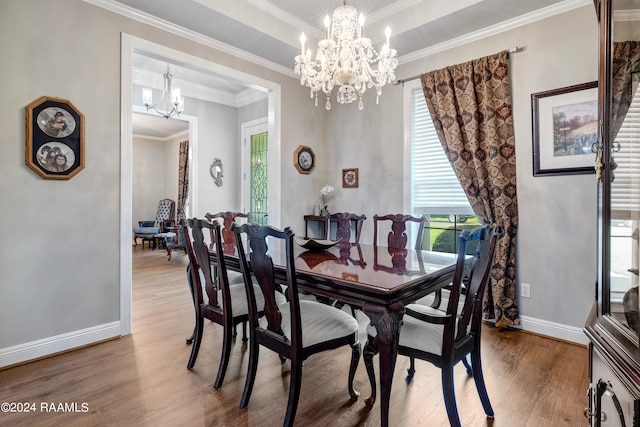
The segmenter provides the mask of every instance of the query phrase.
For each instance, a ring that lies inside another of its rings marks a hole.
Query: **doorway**
[[[269,140],[268,163],[272,166],[268,168],[269,223],[280,226],[281,201],[280,170],[281,159],[280,150],[280,122],[281,90],[280,85],[231,68],[127,34],[122,34],[121,45],[121,119],[120,220],[120,335],[129,335],[132,330],[131,314],[132,282],[131,234],[133,228],[132,197],[132,125],[133,95],[131,89],[134,81],[132,62],[134,53],[143,53],[169,59],[185,67],[190,67],[201,72],[206,72],[237,82],[242,82],[249,87],[259,88],[268,94],[268,130]],[[199,174],[198,167],[200,161],[197,144],[190,154],[192,161],[193,189],[197,186]],[[190,126],[190,141],[197,139],[198,131]],[[198,211],[192,211],[193,215],[198,215]],[[207,162],[208,158],[201,161]]]

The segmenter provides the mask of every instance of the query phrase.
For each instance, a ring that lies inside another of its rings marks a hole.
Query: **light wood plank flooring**
[[[185,278],[186,256],[178,251],[168,263],[163,251],[134,248],[133,335],[9,369],[0,371],[0,402],[36,403],[36,413],[0,413],[0,426],[278,426],[282,424],[288,395],[289,363],[281,365],[277,356],[268,350],[261,350],[258,374],[249,407],[240,410],[239,401],[244,383],[248,354],[240,338],[235,344],[223,387],[215,391],[212,386],[219,361],[220,327],[208,322],[196,367],[189,372],[186,367],[191,347],[184,343],[193,326],[193,309]],[[586,348],[513,330],[502,331],[486,325],[483,338],[484,371],[488,390],[496,415],[492,421],[485,417],[472,380],[460,364],[456,369],[456,390],[461,420],[465,426],[528,427],[588,426],[582,412],[587,403],[588,371],[588,353]],[[359,365],[355,385],[362,395],[357,401],[351,401],[346,387],[350,348],[315,355],[306,361],[296,426],[379,426],[379,405],[368,411],[363,404],[369,388],[364,365]],[[418,360],[416,375],[410,384],[405,381],[408,359],[399,356],[395,374],[391,407],[391,424],[395,426],[448,426],[442,397],[439,369]],[[42,402],[55,404],[76,402],[80,411],[84,401],[89,412],[44,412],[39,409]]]

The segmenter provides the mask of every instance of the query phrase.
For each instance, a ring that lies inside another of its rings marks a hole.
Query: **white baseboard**
[[[107,339],[120,336],[120,322],[116,321],[111,323],[100,325],[82,330],[76,331],[18,345],[11,347],[0,349],[0,368],[24,362],[60,352],[87,345]]]
[[[582,345],[587,345],[589,341],[584,333],[582,328],[575,327],[526,316],[520,316],[520,326],[514,326],[514,328],[570,342]],[[426,305],[430,305],[433,300],[433,296],[429,295],[417,302]],[[448,302],[448,293],[443,293],[442,300],[440,307],[446,307]],[[463,302],[460,302],[459,311],[462,307]]]
[[[120,336],[120,321],[114,322],[93,327],[19,345],[11,347],[0,349],[0,368],[24,362],[60,352],[83,346],[114,337]],[[521,329],[527,331],[583,345],[587,345],[589,341],[581,328],[564,325],[526,316],[521,316]]]
[[[526,316],[520,316],[521,324],[521,329],[527,331],[579,344],[583,345],[587,345],[589,341],[582,328],[565,325]]]

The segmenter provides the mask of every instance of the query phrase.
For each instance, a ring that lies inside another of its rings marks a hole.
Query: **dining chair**
[[[192,295],[194,299],[196,325],[193,338],[193,345],[187,368],[192,370],[198,355],[203,333],[204,318],[223,326],[223,338],[220,361],[217,375],[214,385],[215,389],[221,388],[230,356],[232,342],[235,337],[235,327],[239,324],[243,324],[243,337],[246,342],[246,330],[245,326],[249,317],[249,312],[244,282],[240,284],[233,285],[229,283],[225,259],[222,253],[210,251],[204,239],[204,229],[208,229],[219,248],[222,242],[220,224],[217,222],[211,223],[205,220],[195,218],[187,220],[183,227],[190,264],[190,286]],[[263,315],[264,299],[257,285],[255,290],[256,306],[260,308],[256,315]],[[216,265],[215,273],[217,280],[213,280],[212,263]],[[284,302],[285,298],[280,294],[277,301]]]
[[[349,345],[352,351],[348,380],[348,391],[354,400],[359,394],[353,389],[353,381],[361,353],[361,347],[359,341],[357,320],[348,314],[331,306],[309,300],[299,300],[293,251],[293,233],[289,227],[283,231],[267,225],[245,224],[240,226],[233,224],[232,229],[236,235],[236,242],[249,302],[249,367],[240,405],[243,409],[248,405],[255,380],[257,370],[260,345],[268,348],[291,361],[290,383],[288,402],[283,426],[293,425],[300,396],[303,361],[313,354]],[[270,243],[274,250],[283,250],[286,255],[286,284],[289,291],[289,301],[280,305],[274,297],[278,284],[275,279],[275,269],[270,254]],[[265,317],[259,321],[257,307],[256,290],[252,283],[251,272],[256,279],[265,299]],[[245,250],[243,239],[249,247]]]
[[[417,251],[422,249],[422,239],[427,216],[414,217],[414,216],[399,214],[389,214],[381,216],[375,214],[373,218],[374,224],[374,245],[378,246],[378,238],[380,223],[384,221],[391,221],[390,227],[390,231],[387,236],[387,246],[390,253],[394,259],[398,259],[402,258],[402,251],[406,249],[408,244],[407,225],[413,223],[417,223],[417,232],[414,247]],[[442,290],[434,291],[432,306],[437,309],[440,305],[442,300]]]
[[[337,221],[337,226],[335,240],[346,243],[351,242],[351,228],[352,222],[355,222],[355,234],[353,243],[359,243],[362,229],[366,217],[364,214],[360,215],[346,212],[341,213],[330,214],[330,221]],[[328,239],[329,235],[324,237]]]
[[[236,218],[249,218],[249,215],[244,213],[231,211],[222,211],[214,214],[208,213],[204,217],[210,222],[221,222],[222,227],[221,231],[222,237],[222,241],[221,246],[223,253],[234,254],[236,250],[234,233],[231,230],[231,225],[237,222]],[[229,280],[231,284],[243,283],[242,273],[234,271],[228,271]],[[210,243],[210,249],[214,250],[215,243],[212,235]]]
[[[417,224],[418,228],[414,247],[416,250],[420,250],[422,246],[422,237],[424,229],[424,225],[426,220],[426,216],[415,217],[410,215],[396,214],[381,215],[373,215],[374,229],[374,245],[378,245],[378,236],[380,223],[384,221],[390,221],[390,231],[387,236],[387,245],[389,248],[406,249],[408,244],[407,225],[412,222]]]
[[[426,305],[410,304],[406,306],[399,337],[398,354],[409,357],[408,382],[415,376],[415,358],[429,362],[441,369],[443,395],[450,424],[455,427],[461,425],[457,409],[454,387],[454,366],[462,360],[467,368],[468,374],[473,376],[482,405],[487,416],[493,417],[494,413],[490,403],[484,381],[481,363],[482,304],[485,291],[490,278],[498,234],[495,228],[488,226],[483,226],[472,230],[463,230],[459,238],[459,245],[452,287],[446,310],[440,310]],[[364,351],[364,360],[372,389],[372,396],[366,400],[368,406],[375,402],[376,387],[373,357],[377,353],[376,330],[370,325],[367,329],[368,338]],[[467,296],[459,310],[459,300],[465,269],[469,270]],[[467,243],[478,240],[478,248],[472,260],[468,259],[466,255]],[[470,369],[467,360],[468,355],[471,359]]]

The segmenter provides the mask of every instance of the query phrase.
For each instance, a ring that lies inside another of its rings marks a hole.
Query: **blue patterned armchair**
[[[159,201],[158,207],[155,220],[151,221],[139,221],[139,226],[134,228],[133,235],[134,246],[137,246],[137,238],[142,238],[143,246],[145,241],[153,243],[154,241],[154,237],[158,234],[167,232],[165,228],[167,223],[174,224],[175,202],[170,199],[164,199]]]

